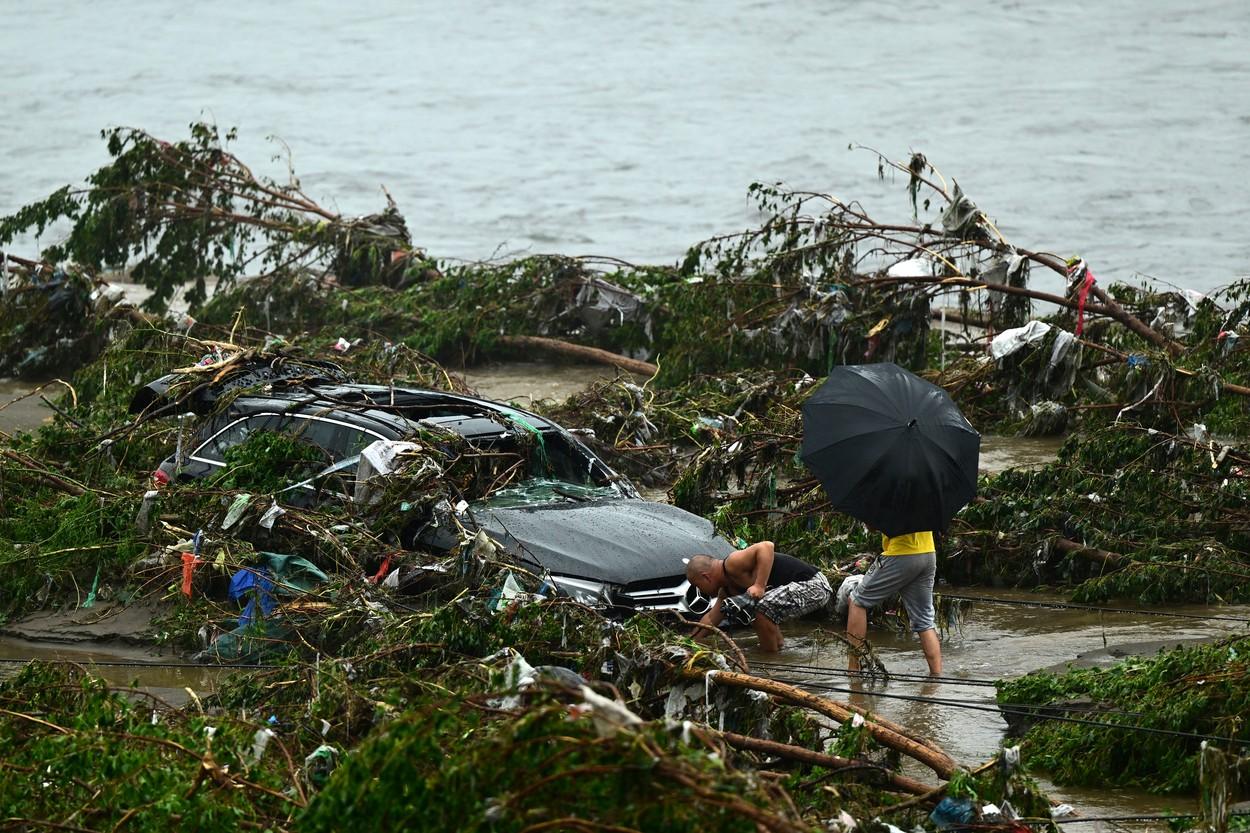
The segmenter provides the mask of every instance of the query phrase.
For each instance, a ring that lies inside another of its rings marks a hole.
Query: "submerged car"
[[[683,558],[696,553],[725,556],[734,548],[703,518],[668,504],[642,499],[627,478],[615,472],[572,433],[544,417],[496,402],[441,391],[331,381],[327,383],[249,387],[203,420],[190,443],[162,463],[154,475],[158,482],[200,479],[226,468],[229,451],[260,431],[296,436],[325,453],[325,463],[342,479],[353,480],[360,453],[377,440],[402,441],[413,437],[424,427],[454,432],[475,448],[496,454],[518,448],[525,438],[536,435],[542,446],[541,465],[529,455],[520,456],[530,468],[517,483],[469,504],[458,520],[470,531],[483,530],[514,559],[550,579],[560,592],[585,603],[624,610],[664,609],[699,616],[710,602],[685,580]],[[461,540],[444,525],[425,524],[414,539],[434,549],[449,550]],[[141,389],[130,404],[132,412],[155,412],[170,381],[168,376]],[[295,503],[320,500],[315,484],[306,480],[287,493]]]

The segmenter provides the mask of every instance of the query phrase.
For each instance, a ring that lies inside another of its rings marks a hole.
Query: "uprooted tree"
[[[423,261],[425,255],[413,245],[405,221],[389,196],[382,212],[362,218],[346,218],[322,207],[305,194],[292,169],[286,182],[258,175],[227,149],[237,134],[206,123],[193,123],[187,141],[167,142],[138,129],[120,127],[102,131],[112,161],[87,178],[84,187],[65,186],[0,221],[0,248],[32,230],[41,234],[57,222],[70,221],[68,237],[42,251],[41,259],[58,264],[71,262],[91,271],[128,269],[133,279],[153,291],[146,304],[153,311],[163,310],[177,289],[189,284],[185,300],[194,307],[207,298],[207,280],[228,287],[238,276],[332,271],[347,286],[373,282],[401,283],[414,261]]]

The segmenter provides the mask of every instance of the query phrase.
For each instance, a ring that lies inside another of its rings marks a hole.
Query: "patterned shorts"
[[[778,623],[802,616],[828,604],[832,598],[833,592],[825,576],[818,572],[816,576],[806,581],[794,582],[769,589],[761,599],[756,610],[774,623]]]

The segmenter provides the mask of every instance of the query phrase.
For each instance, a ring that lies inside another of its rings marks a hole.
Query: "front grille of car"
[[[619,601],[636,609],[669,609],[696,615],[702,615],[710,605],[710,601],[682,576],[673,576],[658,579],[631,583],[623,587],[618,594]]]

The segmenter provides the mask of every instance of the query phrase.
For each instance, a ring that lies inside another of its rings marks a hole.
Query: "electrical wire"
[[[786,671],[799,671],[819,675],[823,674],[871,680],[885,679],[890,681],[917,682],[930,682],[954,685],[986,687],[994,687],[1003,681],[978,678],[946,677],[926,674],[889,672],[884,674],[829,667],[755,660],[753,666],[768,669],[780,669]]]
[[[994,700],[978,700],[934,697],[929,695],[908,695],[853,688],[845,689],[817,680],[783,679],[779,681],[817,691],[836,692],[875,696],[891,699],[915,699],[960,708],[990,711],[1006,711],[1013,714],[1018,713],[1037,716],[1047,720],[1051,717],[1045,711],[1068,712],[1082,711],[1096,714],[1138,718],[1148,716],[1144,713],[1115,709],[1100,708],[1097,704],[1062,704],[1000,703]]]
[[[82,659],[32,657],[30,658],[0,658],[0,663],[22,665],[35,661],[81,665],[85,666],[176,669],[192,669],[206,671],[223,669],[228,670],[261,670],[276,669],[284,667],[280,665],[248,664],[215,664],[211,665],[191,663],[166,663],[135,661],[111,661]]]
[[[989,597],[958,595],[950,594],[939,590],[935,593],[943,598],[958,601],[1052,609],[1070,609],[1097,612],[1178,618],[1203,621],[1226,621],[1250,625],[1250,618],[1215,615],[1206,615],[1157,610],[1130,608],[1120,608],[1061,602],[1050,602],[1020,599],[1008,599]]]
[[[1146,821],[1167,821],[1198,818],[1202,817],[1197,813],[1179,813],[1175,814],[1149,814],[1114,816],[1095,816],[1089,817],[1075,816],[1054,818],[1050,820],[1034,819],[1016,819],[1015,823],[1033,826],[1065,825],[1078,823],[1101,822]],[[1229,817],[1243,817],[1250,816],[1250,811],[1235,811],[1228,813]]]
[[[1242,739],[1224,736],[1207,735],[1153,727],[1128,725],[1071,717],[1064,715],[1038,715],[1038,709],[1042,707],[1025,704],[999,704],[991,705],[986,702],[977,702],[928,697],[920,695],[909,695],[860,690],[825,685],[812,687],[814,691],[845,693],[941,705],[977,711],[1017,714],[1049,720],[1097,727],[1191,739],[1217,741],[1244,746],[1250,745],[1250,739]]]

